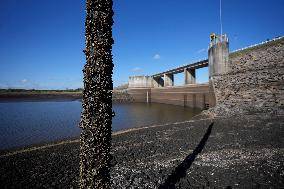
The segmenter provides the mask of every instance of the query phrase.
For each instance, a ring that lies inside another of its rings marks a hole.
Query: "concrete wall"
[[[216,106],[208,111],[216,115],[233,115],[245,113],[251,113],[264,112],[284,115],[284,38],[230,54],[228,60],[223,57],[227,55],[227,43],[222,43],[220,47],[214,50],[214,48],[209,50],[209,62],[215,63],[211,67],[209,75],[211,76],[210,85],[187,85],[179,87],[167,87],[151,88],[153,84],[151,77],[130,77],[130,88],[127,90],[134,100],[140,102],[146,102],[148,93],[148,101],[185,106],[204,108],[207,103],[211,107]],[[224,52],[221,57],[218,49]],[[220,60],[225,60],[225,65]]]
[[[211,47],[210,48],[208,52],[209,73],[209,80],[213,75],[225,73],[228,71],[228,66],[229,48],[229,43],[227,42],[220,42],[216,44],[215,44]]]
[[[147,98],[147,91],[148,93],[148,98],[149,102],[163,103],[168,104],[199,108],[204,109],[207,105],[208,107],[210,99],[209,92],[208,94],[209,90],[208,84],[201,84],[197,85],[196,84],[192,85],[188,85],[175,87],[151,88],[137,88],[133,89],[129,88],[128,92],[134,100],[136,102],[146,102]]]
[[[148,99],[150,103],[151,101],[151,88],[128,88],[127,91],[128,94],[130,95],[134,102],[147,102],[147,92],[148,94]]]
[[[249,49],[236,53],[230,54],[229,61],[228,73],[219,75],[213,76],[213,83],[216,99],[216,107],[213,111],[216,115],[233,114],[263,112],[268,112],[278,114],[284,114],[284,42],[284,38],[264,45]]]
[[[151,76],[130,76],[129,79],[129,86],[127,87],[132,88],[138,88],[153,87],[153,83],[152,78]]]

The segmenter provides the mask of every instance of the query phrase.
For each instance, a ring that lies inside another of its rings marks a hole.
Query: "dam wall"
[[[210,107],[209,100],[210,99],[209,92],[209,88],[208,84],[190,84],[188,85],[172,87],[149,88],[129,88],[127,91],[129,95],[133,98],[134,102],[147,102],[147,93],[148,95],[148,102],[162,103],[167,104],[178,105],[182,106],[189,107],[204,109]]]
[[[133,101],[140,102],[154,102],[200,108],[204,109],[210,107],[208,113],[215,115],[233,115],[245,113],[262,113],[264,112],[284,115],[284,37],[279,37],[229,53],[229,45],[226,35],[218,40],[209,45],[208,60],[202,60],[197,62],[172,69],[150,76],[137,76],[129,78],[129,87],[127,90]],[[195,70],[204,67],[209,66],[209,84],[195,84]],[[184,86],[174,86],[174,74],[183,72],[185,76],[185,82]]]
[[[129,86],[127,87],[132,88],[142,88],[153,87],[152,77],[150,76],[130,76],[129,79]]]
[[[208,84],[191,84],[193,85],[188,85],[176,87],[172,87],[154,88],[151,91],[151,100],[152,102],[168,104],[184,106],[188,107],[199,108],[203,109],[207,107],[209,107],[209,89]]]
[[[265,112],[277,114],[284,114],[284,42],[284,38],[278,40],[230,54],[229,56],[228,73],[213,76],[213,83],[216,100],[216,106],[213,110],[214,113],[218,115],[241,113],[250,113]]]
[[[142,88],[129,88],[127,89],[127,93],[130,95],[133,100],[133,102],[147,102],[147,92],[148,94],[148,101],[150,104],[151,100],[151,88],[144,88],[140,87]]]

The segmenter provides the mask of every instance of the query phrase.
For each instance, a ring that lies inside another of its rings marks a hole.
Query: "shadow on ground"
[[[202,152],[202,150],[204,147],[211,133],[214,123],[215,122],[211,123],[207,129],[207,130],[202,139],[198,145],[194,150],[193,153],[189,154],[182,162],[182,163],[178,165],[172,173],[168,176],[163,184],[159,186],[159,189],[170,189],[175,188],[175,184],[182,178],[186,176],[186,172],[191,166],[197,155]]]

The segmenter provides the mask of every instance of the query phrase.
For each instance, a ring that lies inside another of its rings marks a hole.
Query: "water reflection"
[[[72,137],[78,137],[80,132],[79,123],[81,110],[82,110],[80,101],[58,101],[54,102],[50,101],[37,101],[35,102],[10,102],[0,103],[0,149],[23,146],[37,143],[54,141]],[[114,104],[113,107],[116,115],[113,119],[113,130],[115,131],[128,128],[135,127],[181,121],[190,119],[194,115],[200,112],[200,110],[170,105],[160,104],[131,103],[127,104]]]
[[[113,121],[113,130],[117,130],[127,128],[141,126],[156,124],[161,124],[165,123],[181,121],[190,119],[193,116],[199,113],[200,111],[199,109],[185,108],[180,106],[176,106],[163,104],[154,103],[150,104],[140,103],[134,103],[130,104],[114,104],[114,111],[116,112],[116,116]]]

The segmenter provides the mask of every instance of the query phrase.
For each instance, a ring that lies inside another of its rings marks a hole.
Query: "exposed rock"
[[[281,188],[284,184],[284,157],[283,128],[284,116],[261,115],[245,115],[226,118],[215,118],[212,130],[208,133],[208,126],[212,120],[199,120],[154,127],[113,135],[111,174],[112,188],[160,188],[162,184],[166,188],[165,182],[170,175],[176,176],[180,180],[175,184],[175,188],[225,188],[229,186],[233,188]],[[11,154],[7,156],[0,156],[0,188],[33,188],[37,187],[44,188],[78,188],[79,174],[79,142],[63,143],[56,146]],[[182,167],[186,164],[186,174],[179,174],[177,167]],[[208,139],[202,141],[207,132]],[[202,147],[197,150],[197,146]]]
[[[267,44],[263,46],[230,56],[229,59],[229,70],[227,74],[213,76],[214,91],[216,98],[216,107],[210,109],[203,114],[218,116],[230,116],[238,114],[243,114],[266,113],[280,115],[284,115],[284,39],[280,39],[280,40],[272,42],[272,44]]]
[[[128,94],[127,90],[113,90],[112,96],[112,100],[113,102],[117,102],[121,103],[122,102],[132,102],[133,100],[133,98]]]

